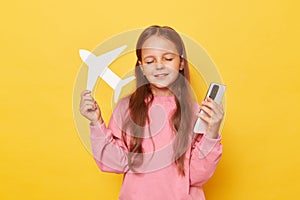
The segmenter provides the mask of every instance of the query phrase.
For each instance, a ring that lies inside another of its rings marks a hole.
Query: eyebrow
[[[178,55],[178,54],[171,52],[166,52],[161,55],[163,56],[170,54],[173,55]],[[147,55],[149,56],[145,56],[144,59],[151,57],[155,57],[152,55]]]

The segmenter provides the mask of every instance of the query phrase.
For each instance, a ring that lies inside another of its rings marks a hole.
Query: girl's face
[[[152,91],[154,95],[166,95],[170,94],[168,87],[175,81],[179,74],[179,70],[183,70],[183,63],[181,60],[175,45],[169,40],[159,36],[152,36],[144,42],[141,52],[141,60],[140,62],[142,70],[148,81],[150,82]]]

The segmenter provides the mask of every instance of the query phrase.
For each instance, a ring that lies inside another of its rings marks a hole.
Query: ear
[[[179,69],[180,71],[184,69],[184,60],[182,58],[180,64]]]
[[[141,69],[142,70],[143,70],[142,66],[142,62],[138,60],[138,64]]]
[[[145,75],[143,67],[140,61],[138,61],[139,65],[138,68],[139,66],[142,72],[144,76]]]

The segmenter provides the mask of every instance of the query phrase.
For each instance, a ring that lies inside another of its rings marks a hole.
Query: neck
[[[158,88],[154,86],[151,86],[151,90],[154,96],[174,96],[174,94],[167,88]]]

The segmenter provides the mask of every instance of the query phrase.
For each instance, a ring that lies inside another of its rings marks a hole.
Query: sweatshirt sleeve
[[[124,173],[128,171],[128,163],[127,148],[122,138],[122,126],[123,120],[124,102],[118,104],[115,109],[110,119],[108,127],[106,127],[105,123],[100,124],[98,123],[94,126],[90,124],[90,138],[92,150],[93,157],[95,161],[98,166],[103,172]]]
[[[222,144],[220,143],[221,137],[220,133],[217,139],[213,139],[208,137],[204,134],[205,135],[198,134],[194,140],[191,151],[190,172],[190,182],[191,186],[201,186],[209,180],[214,173],[219,162],[222,154]]]

